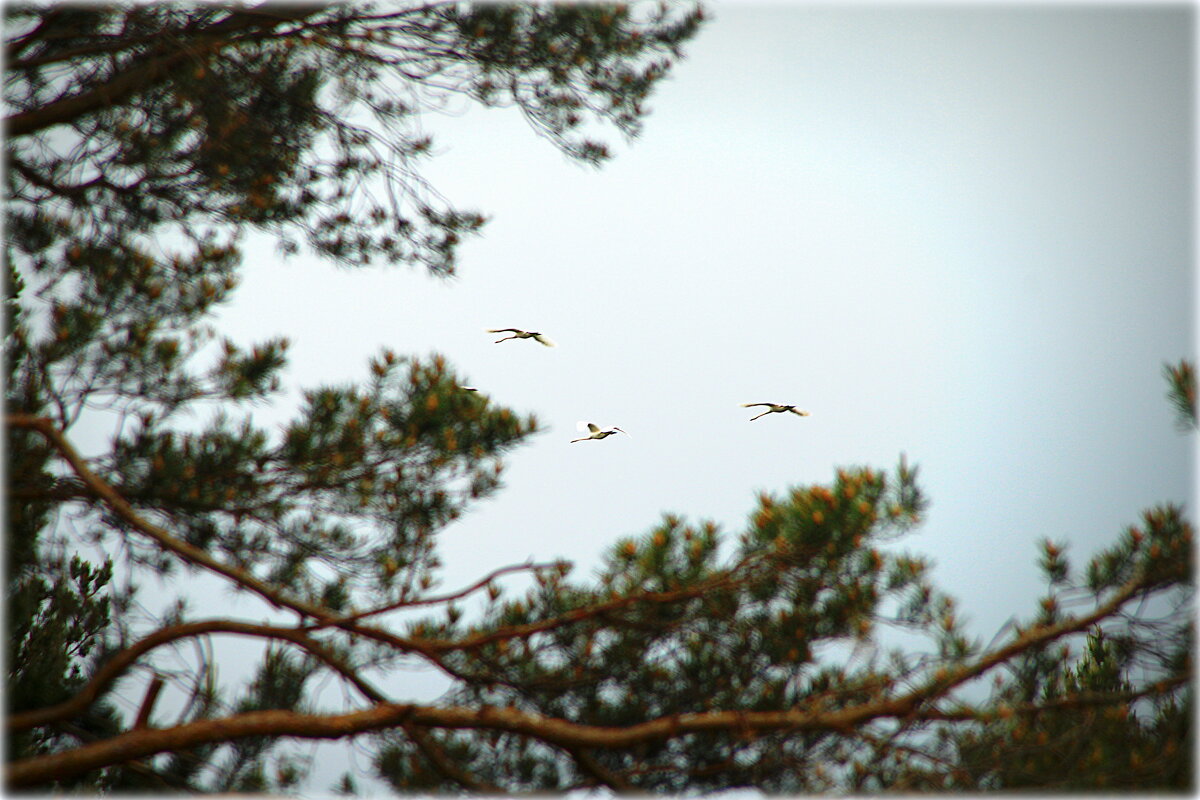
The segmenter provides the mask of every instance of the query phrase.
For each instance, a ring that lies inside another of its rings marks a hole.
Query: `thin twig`
[[[404,608],[408,608],[446,603],[459,599],[483,588],[502,575],[514,572],[529,570],[533,571],[558,569],[561,562],[540,564],[528,561],[522,564],[512,565],[496,569],[467,588],[445,595],[413,600],[403,599],[378,608],[360,612],[342,617],[332,618],[317,624],[308,626],[306,630],[315,630],[357,621],[369,617]]]

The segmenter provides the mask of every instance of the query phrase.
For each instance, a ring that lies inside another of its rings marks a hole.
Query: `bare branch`
[[[147,727],[155,703],[164,684],[164,680],[160,675],[156,674],[147,688],[147,690],[135,721],[133,728],[138,729]]]

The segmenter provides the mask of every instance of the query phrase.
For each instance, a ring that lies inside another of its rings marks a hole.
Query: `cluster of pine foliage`
[[[290,738],[356,738],[372,751],[374,774],[400,791],[530,792],[602,787],[617,791],[696,792],[748,786],[771,792],[1119,789],[1187,791],[1192,785],[1192,529],[1177,506],[1153,507],[1080,570],[1051,540],[1042,547],[1047,594],[989,646],[965,634],[952,601],[929,582],[928,564],[893,547],[925,509],[915,466],[839,468],[828,482],[761,496],[740,532],[672,517],[607,551],[597,576],[578,580],[564,562],[502,565],[462,590],[439,589],[438,531],[499,487],[504,456],[537,429],[537,420],[464,390],[446,360],[379,353],[357,385],[316,387],[280,436],[255,424],[254,409],[279,389],[287,340],[242,344],[221,338],[210,321],[237,288],[243,236],[253,230],[346,265],[413,264],[440,276],[454,271],[459,243],[485,225],[484,215],[455,208],[420,177],[431,144],[418,122],[456,96],[521,109],[537,132],[578,162],[599,165],[609,154],[598,131],[638,134],[650,93],[706,19],[703,8],[677,4],[440,4],[10,5],[6,8],[6,269],[7,787],[51,791],[289,791],[305,779]],[[178,574],[208,575],[261,603],[261,613],[233,620],[180,601],[163,615],[147,614],[139,588]],[[255,677],[234,696],[220,686],[211,640],[234,636],[268,645]],[[374,683],[416,663],[444,674],[454,687],[435,702],[386,695]],[[1183,428],[1195,430],[1195,373],[1185,361],[1166,371]],[[322,708],[310,699],[314,686],[331,675],[349,689],[351,708]],[[86,453],[74,435],[82,422],[112,424],[106,446]],[[527,593],[509,598],[497,587],[511,573],[530,577]],[[185,698],[170,714],[157,707],[164,686]],[[906,646],[875,647],[888,628],[905,631]],[[172,655],[190,647],[201,655],[186,671]],[[114,701],[133,696],[134,715]]]

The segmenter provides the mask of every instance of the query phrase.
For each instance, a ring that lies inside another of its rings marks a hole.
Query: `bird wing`
[[[587,423],[587,428],[592,434],[596,433],[600,431],[599,427],[592,423]]]
[[[551,340],[539,333],[540,334],[535,334],[533,338],[544,345],[549,347],[553,347],[556,345]]]

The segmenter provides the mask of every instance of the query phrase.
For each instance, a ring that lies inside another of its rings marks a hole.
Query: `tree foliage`
[[[483,226],[481,213],[456,210],[419,176],[430,147],[419,120],[455,101],[514,106],[570,159],[595,165],[608,156],[597,129],[637,135],[650,93],[705,17],[692,6],[428,4],[417,6],[10,6],[7,10],[6,413],[8,465],[8,786],[60,790],[288,791],[306,778],[289,738],[357,738],[372,749],[374,773],[398,790],[521,792],[603,787],[621,791],[691,792],[750,786],[773,792],[1045,788],[1187,789],[1191,779],[1191,528],[1177,507],[1154,508],[1077,574],[1060,545],[1043,545],[1047,596],[996,643],[985,646],[965,634],[952,601],[929,582],[927,562],[896,547],[926,508],[914,466],[839,468],[829,482],[761,496],[740,531],[669,515],[642,536],[614,543],[593,579],[577,579],[562,561],[504,565],[457,591],[439,587],[438,531],[500,486],[504,456],[537,430],[537,421],[466,390],[445,358],[379,353],[356,384],[310,388],[293,420],[278,434],[256,422],[254,411],[280,388],[288,341],[243,344],[220,338],[208,321],[238,286],[241,239],[254,230],[344,264],[414,264],[449,275],[460,242]],[[185,598],[155,607],[146,588],[186,574],[234,586],[256,609],[241,618],[217,616]],[[214,642],[231,639],[263,646],[257,673],[235,693],[219,683]],[[447,677],[453,688],[436,702],[389,695],[375,684],[418,663]],[[317,704],[312,686],[334,677],[350,692],[345,707]],[[1187,362],[1167,370],[1172,389],[1194,411],[1194,380]],[[111,424],[111,438],[95,453],[78,445],[80,423]],[[156,704],[164,685],[184,700],[170,715]],[[512,598],[503,588],[509,576],[525,576],[531,588]],[[345,775],[335,789],[351,794],[364,776]]]
[[[1184,431],[1194,429],[1197,425],[1196,382],[1194,366],[1186,360],[1182,360],[1176,365],[1164,364],[1164,375],[1168,382],[1167,397],[1176,412],[1177,427]]]

